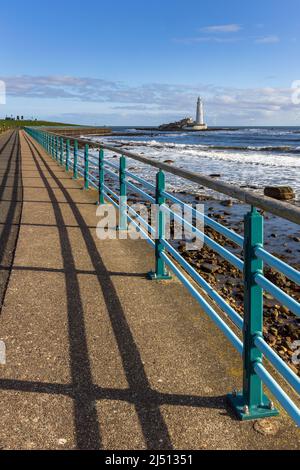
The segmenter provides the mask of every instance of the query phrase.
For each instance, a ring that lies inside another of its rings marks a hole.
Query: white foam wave
[[[266,151],[238,151],[230,149],[226,150],[219,150],[206,145],[197,145],[159,142],[155,139],[150,141],[114,140],[108,137],[104,140],[122,145],[127,149],[162,162],[168,160],[175,166],[208,175],[213,174],[220,174],[220,179],[239,186],[256,186],[260,192],[266,185],[291,185],[300,196],[300,184],[298,176],[300,165],[300,156],[284,153],[273,153]],[[199,193],[199,186],[168,174],[167,180],[170,190],[180,190]],[[136,173],[148,179],[154,179],[156,169],[129,159],[128,166],[133,165]]]

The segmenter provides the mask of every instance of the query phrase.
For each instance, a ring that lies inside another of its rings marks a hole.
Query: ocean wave
[[[204,150],[237,151],[235,152],[243,151],[256,152],[287,153],[296,154],[300,154],[300,147],[287,146],[251,146],[219,145],[187,144],[183,143],[183,144],[168,142],[160,142],[156,140],[145,140],[141,141],[135,140],[113,140],[113,142],[122,145],[133,147],[147,147],[161,149],[169,149]]]
[[[234,185],[252,187],[254,183],[258,192],[263,193],[263,187],[270,185],[291,185],[299,198],[300,192],[300,185],[298,176],[300,167],[300,159],[298,155],[292,154],[281,155],[270,152],[242,150],[238,152],[229,149],[219,150],[206,146],[179,144],[166,144],[153,140],[139,143],[132,141],[132,145],[128,145],[128,141],[123,141],[122,148],[141,154],[155,161],[165,162],[169,159],[174,166],[206,175],[220,174],[220,179]],[[210,193],[211,190],[199,188],[197,184],[178,178],[168,173],[166,181],[169,190],[185,191],[191,193]],[[157,168],[129,159],[128,166],[134,166],[134,173],[154,183]],[[106,151],[107,158],[114,158],[114,152]]]

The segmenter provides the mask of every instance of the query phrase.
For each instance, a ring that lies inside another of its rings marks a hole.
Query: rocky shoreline
[[[209,284],[242,316],[244,312],[243,308],[244,294],[244,288],[241,274],[238,270],[205,245],[201,250],[193,251],[186,251],[184,242],[180,242],[178,248],[180,253]],[[265,340],[293,370],[297,374],[300,376],[300,365],[293,364],[292,357],[295,352],[293,348],[293,343],[300,338],[300,323],[298,318],[284,306],[278,305],[278,303],[269,293],[264,293],[264,327],[263,331]],[[300,297],[300,287],[273,269],[266,267],[264,271],[267,278],[276,285],[294,298],[299,301]],[[235,245],[210,228],[206,226],[205,234],[221,245],[234,248]],[[299,270],[300,264],[297,266]]]
[[[205,245],[202,249],[195,251],[186,250],[186,244],[184,240],[180,241],[170,241],[194,269],[243,317],[244,286],[241,273],[234,267]],[[292,358],[295,353],[292,344],[300,338],[300,320],[284,306],[280,305],[270,294],[264,292],[264,327],[263,331],[264,337],[267,342],[291,368],[294,372],[300,376],[300,365],[292,363]],[[299,226],[285,220],[283,225],[278,217],[264,213],[265,227],[265,247],[270,253],[288,263],[296,269],[300,271],[300,233]],[[196,195],[184,191],[173,194],[187,204],[203,204],[206,215],[243,236],[243,217],[249,210],[249,206],[237,201],[215,199],[202,193]],[[296,300],[300,302],[300,287],[275,270],[265,266],[264,273],[268,279]],[[242,258],[242,250],[233,243],[209,227],[205,226],[205,234],[222,246],[226,247],[237,256]],[[130,191],[128,195],[128,201],[130,205],[140,202],[140,198]],[[299,201],[294,199],[293,204],[299,205]],[[220,177],[220,175],[209,175],[213,177]],[[110,181],[113,186],[115,181]]]
[[[172,132],[182,132],[182,127],[178,126],[178,125],[177,121],[176,123],[172,123],[164,125],[157,127],[137,127],[136,130],[139,131],[148,131],[159,132],[163,131]],[[240,130],[240,128],[234,127],[208,127],[205,132],[211,132],[228,131],[232,132]],[[184,122],[185,125],[185,120],[181,121],[178,122]],[[119,135],[123,135],[125,134],[121,134]]]
[[[199,250],[191,251],[186,249],[186,242],[184,240],[171,242],[191,265],[239,314],[243,317],[244,288],[243,284],[242,273],[211,249],[205,245]],[[300,365],[293,364],[292,359],[294,354],[293,343],[300,339],[300,320],[284,306],[280,305],[270,294],[264,292],[264,324],[263,333],[266,341],[290,367],[300,377]],[[264,214],[266,222],[266,238],[265,243],[266,249],[276,256],[292,265],[295,269],[300,270],[300,232],[289,233],[283,242],[281,236],[277,233],[279,226],[277,217]],[[201,195],[196,197],[189,195],[189,202],[203,202],[207,207],[207,215],[213,219],[238,233],[243,235],[243,218],[240,214],[245,214],[250,208],[241,203],[235,203],[229,200],[219,201]],[[300,287],[273,269],[265,266],[264,272],[267,279],[268,279],[296,300],[300,302]],[[237,256],[242,258],[242,250],[210,227],[205,226],[205,234],[222,246],[226,247]],[[130,204],[137,202],[136,196],[132,192],[129,196]]]

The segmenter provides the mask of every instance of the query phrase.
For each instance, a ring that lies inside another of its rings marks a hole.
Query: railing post
[[[75,179],[75,181],[78,177],[78,141],[76,140],[74,140],[74,144],[73,167],[73,179]]]
[[[98,204],[103,204],[105,203],[104,198],[104,150],[102,149],[100,149],[99,154],[99,177],[98,196]]]
[[[84,153],[84,188],[82,189],[88,190],[89,188],[89,183],[88,179],[89,173],[89,145],[87,144],[85,144]]]
[[[70,150],[70,141],[68,138],[66,141],[66,158],[65,167],[66,171],[69,171],[69,166]]]
[[[274,407],[273,403],[263,394],[263,385],[261,380],[255,372],[254,368],[257,363],[261,363],[263,359],[263,355],[255,345],[255,340],[257,336],[263,337],[263,289],[255,283],[255,275],[258,273],[263,273],[263,261],[258,258],[255,254],[255,246],[263,246],[263,216],[258,212],[256,208],[252,207],[250,212],[246,214],[244,222],[244,318],[243,337],[244,341],[243,360],[243,391],[240,393],[234,393],[228,396],[229,400],[240,420],[250,420],[269,417],[278,415],[278,411]]]
[[[58,137],[55,137],[55,158],[57,162],[58,160]]]
[[[123,156],[120,157],[119,166],[119,179],[120,187],[119,210],[119,230],[127,230],[127,192],[126,175],[125,170],[126,172],[126,158]]]
[[[62,136],[60,139],[60,164],[63,165],[63,149],[64,151],[63,147],[64,143]]]
[[[164,251],[164,247],[160,240],[165,239],[165,213],[161,210],[161,206],[165,203],[165,198],[162,193],[165,191],[165,174],[161,169],[156,175],[156,208],[157,212],[156,229],[155,252],[155,261],[156,263],[155,272],[152,271],[148,273],[148,278],[152,280],[164,280],[171,279],[171,277],[166,269],[165,264],[161,256]]]

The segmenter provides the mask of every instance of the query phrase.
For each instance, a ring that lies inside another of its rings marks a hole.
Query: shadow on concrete
[[[22,207],[22,187],[20,165],[20,153],[19,136],[18,132],[12,132],[7,140],[0,150],[0,162],[1,168],[5,169],[0,181],[0,215],[1,219],[0,230],[0,264],[5,266],[7,269],[0,269],[0,311],[3,303],[12,265],[19,231]],[[13,179],[13,183],[9,192],[7,185],[8,178]],[[2,199],[4,192],[9,193],[8,197],[5,201]],[[9,153],[7,147],[12,142],[12,148]]]
[[[101,399],[117,401],[122,401],[136,405],[139,403],[144,406],[146,405],[150,407],[166,405],[200,408],[215,409],[224,409],[225,400],[225,396],[201,397],[193,395],[185,395],[161,393],[150,389],[147,394],[141,396],[136,394],[134,390],[126,389],[102,388],[93,384],[91,391],[91,395],[95,401]],[[55,395],[61,395],[76,399],[76,395],[72,384],[44,383],[40,382],[5,379],[0,379],[0,389],[5,390],[9,390],[20,391],[28,393],[41,393]]]
[[[224,409],[224,397],[203,397],[160,393],[152,389],[146,374],[139,351],[129,326],[119,298],[111,278],[113,276],[144,276],[144,274],[109,272],[106,268],[89,229],[76,205],[37,147],[26,137],[33,158],[37,169],[44,183],[52,203],[59,234],[67,294],[69,338],[72,384],[57,384],[8,380],[0,380],[0,388],[8,390],[20,390],[25,392],[69,395],[74,401],[74,411],[77,445],[78,449],[98,449],[102,447],[101,436],[96,409],[96,401],[104,399],[125,401],[134,405],[141,427],[147,449],[173,449],[167,426],[160,410],[160,406],[167,405]],[[97,277],[106,305],[128,384],[128,389],[101,388],[93,383],[89,358],[82,303],[77,276],[79,272],[76,268],[67,229],[63,222],[63,216],[53,190],[43,172],[42,163],[62,192],[73,213],[86,245],[94,269],[92,273]],[[47,268],[27,268],[47,271]]]
[[[99,282],[117,343],[125,374],[129,385],[130,392],[139,398],[134,404],[141,426],[147,448],[152,449],[173,449],[167,427],[158,406],[150,406],[146,399],[152,392],[151,388],[142,363],[141,357],[128,324],[121,304],[112,281],[102,260],[92,236],[80,212],[67,191],[53,172],[35,145],[31,143],[30,146],[35,163],[48,192],[51,201],[56,201],[54,193],[43,174],[40,164],[34,153],[38,154],[46,169],[51,175],[69,204],[80,230]],[[89,403],[89,409],[95,409],[95,398],[91,393],[94,387],[91,376],[86,339],[82,307],[79,292],[79,286],[70,243],[67,231],[63,226],[62,214],[58,205],[53,205],[60,235],[62,254],[66,271],[66,281],[68,293],[69,328],[72,368],[72,381],[80,391],[83,387],[85,391],[84,401]],[[87,448],[91,443],[93,448],[101,447],[100,436],[96,414],[87,426],[87,420],[83,418],[81,409],[83,404],[81,392],[79,397],[74,397],[78,448]],[[98,437],[90,442],[91,436]],[[77,321],[73,320],[77,317]]]
[[[97,449],[101,448],[101,438],[98,424],[98,420],[95,400],[91,393],[93,385],[85,328],[82,302],[72,249],[67,229],[64,225],[64,219],[53,190],[43,172],[39,161],[36,156],[34,149],[27,139],[26,139],[37,169],[48,193],[53,209],[57,225],[59,236],[65,276],[65,283],[67,295],[68,321],[68,327],[70,351],[70,356],[72,383],[74,403],[74,415],[77,445],[78,449]]]

